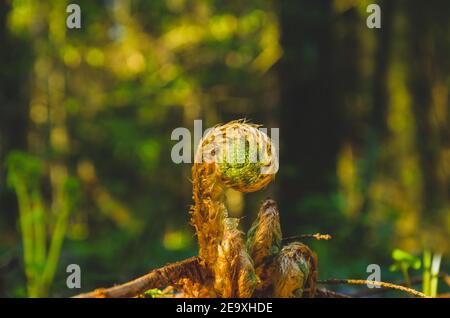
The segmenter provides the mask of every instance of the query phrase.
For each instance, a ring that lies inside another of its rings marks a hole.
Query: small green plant
[[[402,274],[407,286],[409,287],[411,286],[410,269],[418,270],[421,266],[421,262],[419,258],[404,251],[399,249],[395,249],[392,253],[392,257],[395,263],[390,266],[390,271],[401,271]]]
[[[151,289],[144,292],[144,295],[150,298],[161,298],[163,296],[163,292],[159,289],[155,288],[153,289]]]
[[[49,288],[55,276],[62,245],[65,235],[70,212],[73,211],[80,194],[78,180],[65,176],[61,191],[55,191],[57,197],[51,199],[59,204],[52,204],[52,208],[47,208],[44,203],[41,186],[45,170],[44,163],[38,158],[22,152],[14,151],[7,158],[8,177],[7,181],[9,186],[14,189],[17,197],[19,213],[19,219],[22,241],[24,264],[27,281],[27,289],[29,297],[44,297],[48,295]]]
[[[422,290],[425,295],[432,297],[437,297],[440,264],[442,257],[442,253],[436,253],[433,255],[430,250],[427,249],[423,251],[422,263],[419,257],[417,257],[399,249],[395,249],[392,254],[392,257],[394,261],[390,268],[391,271],[401,271],[403,275],[406,284],[409,288],[412,284],[409,272],[411,269],[418,270],[422,267],[423,270],[422,275]]]

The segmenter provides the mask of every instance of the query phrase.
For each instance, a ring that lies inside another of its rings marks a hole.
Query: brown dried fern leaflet
[[[282,247],[282,236],[278,209],[274,200],[268,199],[261,206],[256,219],[253,223],[247,235],[247,248],[254,262],[256,274],[259,279],[256,288],[257,295],[262,296],[262,295],[271,293],[270,289],[272,286],[272,278],[274,273],[275,259]]]
[[[220,297],[227,298],[248,298],[252,296],[256,285],[256,276],[252,261],[244,246],[243,233],[237,229],[239,219],[233,218],[227,218],[225,221],[224,235],[218,249],[218,257],[214,268],[215,280],[215,289]]]

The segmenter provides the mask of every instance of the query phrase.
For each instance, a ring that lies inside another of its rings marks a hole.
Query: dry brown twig
[[[355,297],[364,297],[384,293],[388,291],[392,291],[392,288],[382,287],[380,288],[364,289],[351,294],[350,296]],[[419,277],[415,277],[411,278],[410,284],[413,285],[421,284],[423,281],[423,277],[421,276],[417,276]],[[444,272],[440,272],[437,277],[441,279],[445,282],[445,278],[449,276]],[[401,282],[394,283],[397,285],[408,287],[406,281]]]
[[[325,240],[331,240],[332,238],[333,237],[329,234],[326,234],[316,233],[314,234],[304,234],[296,236],[287,237],[282,239],[283,242],[288,242],[302,240],[306,239]]]
[[[180,280],[186,278],[201,283],[207,280],[208,273],[205,268],[200,265],[198,257],[192,257],[190,258],[179,262],[173,263],[152,271],[147,274],[125,283],[109,288],[101,288],[90,292],[77,295],[75,298],[123,298],[134,297],[139,295],[150,289],[157,288],[163,288],[167,286],[176,284]]]
[[[355,279],[331,279],[327,280],[322,280],[318,281],[318,284],[323,284],[336,285],[340,284],[359,285],[367,285],[378,286],[391,289],[399,290],[413,295],[419,297],[424,298],[428,298],[428,296],[416,290],[404,286],[398,285],[392,283],[376,281],[365,280]]]

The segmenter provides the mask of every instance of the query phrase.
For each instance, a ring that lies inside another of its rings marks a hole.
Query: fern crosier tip
[[[223,184],[236,190],[243,192],[253,192],[261,189],[266,186],[273,180],[278,169],[278,159],[273,142],[264,132],[258,129],[258,125],[247,123],[241,120],[237,120],[212,128],[205,136],[202,140],[196,154],[196,162],[216,163],[216,176]]]

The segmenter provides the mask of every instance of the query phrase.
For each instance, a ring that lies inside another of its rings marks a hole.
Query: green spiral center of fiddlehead
[[[251,150],[248,142],[240,142],[232,141],[227,150],[222,152],[223,153],[222,158],[219,159],[219,167],[221,174],[221,178],[234,187],[240,188],[255,184],[257,184],[260,178],[260,172],[263,164],[259,161],[253,162],[252,157],[257,155],[254,150]]]
[[[205,137],[202,142],[201,148],[202,154],[217,165],[217,176],[224,184],[239,191],[246,192],[251,192],[256,191],[262,188],[272,181],[278,168],[278,161],[272,141],[266,134],[258,129],[258,126],[240,121],[234,121],[224,125],[213,128]]]

